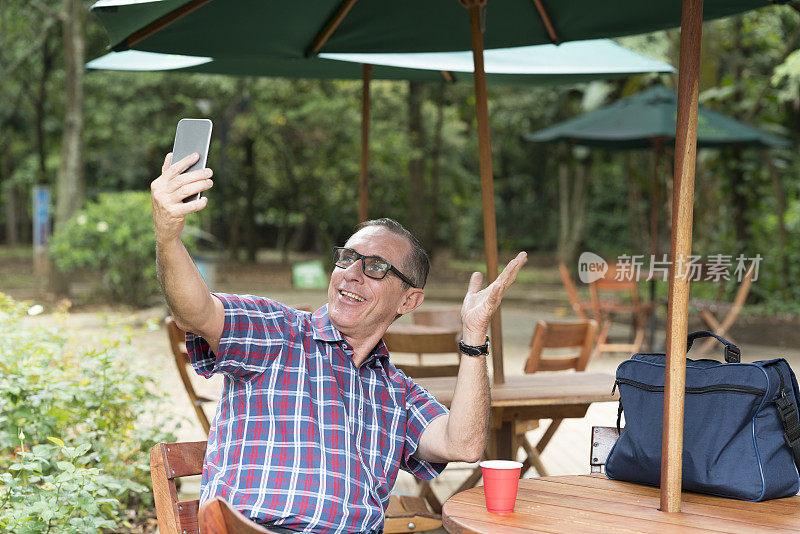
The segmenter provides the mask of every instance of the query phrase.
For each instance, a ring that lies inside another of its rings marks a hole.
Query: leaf
[[[75,450],[75,456],[73,457],[79,457],[83,455],[91,448],[91,444],[87,443],[83,443],[83,444],[78,445]]]
[[[71,472],[75,471],[75,467],[72,463],[64,461],[58,461],[57,463],[56,461],[56,466],[62,471]]]
[[[47,438],[47,439],[56,445],[60,447],[64,447],[65,443],[60,439],[56,437],[51,436]]]

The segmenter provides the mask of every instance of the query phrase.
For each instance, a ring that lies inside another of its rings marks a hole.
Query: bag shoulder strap
[[[784,430],[784,440],[792,451],[797,468],[800,470],[800,421],[798,418],[798,410],[796,404],[786,392],[783,374],[777,367],[775,367],[780,379],[780,388],[775,403],[778,409],[778,413]]]

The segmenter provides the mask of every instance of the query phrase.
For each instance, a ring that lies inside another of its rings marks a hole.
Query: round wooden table
[[[473,533],[510,534],[535,532],[558,533],[595,533],[605,534],[628,533],[659,533],[674,532],[699,533],[724,532],[748,534],[755,533],[800,533],[800,496],[761,502],[749,502],[684,492],[681,513],[666,513],[659,511],[659,492],[657,488],[609,480],[603,474],[547,477],[520,480],[514,513],[504,515],[489,513],[486,509],[482,486],[454,494],[444,505],[442,514],[444,527],[451,533]]]

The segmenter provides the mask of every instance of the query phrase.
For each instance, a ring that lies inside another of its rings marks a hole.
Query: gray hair
[[[404,260],[403,273],[413,282],[415,287],[420,288],[424,288],[430,268],[430,260],[428,255],[423,247],[416,237],[398,222],[389,218],[380,218],[362,222],[356,226],[356,231],[360,230],[367,227],[381,227],[386,229],[391,232],[408,240],[411,246],[411,251]],[[403,282],[403,289],[407,289],[409,285]]]

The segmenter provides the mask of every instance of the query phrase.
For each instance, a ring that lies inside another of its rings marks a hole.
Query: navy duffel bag
[[[759,501],[793,495],[800,489],[800,423],[798,419],[798,383],[787,361],[783,358],[752,363],[739,363],[740,351],[735,345],[707,331],[699,331],[688,335],[688,348],[698,338],[713,336],[725,345],[725,363],[712,360],[687,360],[682,472],[682,488],[686,490],[746,500]],[[665,354],[636,354],[618,366],[615,385],[620,391],[620,416],[625,413],[625,424],[605,463],[608,478],[658,486],[660,480],[665,364]]]

